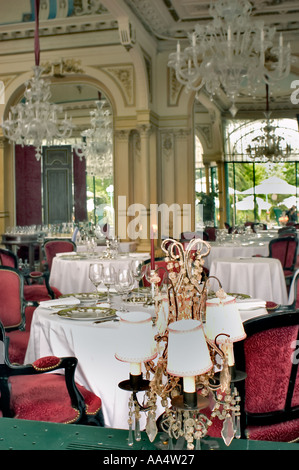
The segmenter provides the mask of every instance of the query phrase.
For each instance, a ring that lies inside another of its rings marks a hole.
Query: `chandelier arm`
[[[39,33],[39,14],[40,4],[40,0],[35,0],[35,33],[34,37],[35,49],[35,65],[38,66],[40,65],[40,52]]]

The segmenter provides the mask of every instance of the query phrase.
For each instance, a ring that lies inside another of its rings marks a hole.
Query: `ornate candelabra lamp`
[[[155,287],[155,309],[156,321],[154,326],[155,332],[156,354],[154,358],[144,362],[148,383],[144,389],[147,400],[144,406],[137,405],[137,411],[147,411],[146,431],[150,440],[154,440],[159,429],[169,434],[169,441],[183,437],[187,440],[187,449],[200,449],[200,440],[206,435],[213,422],[222,422],[221,436],[228,446],[234,437],[240,437],[240,399],[234,382],[245,379],[245,374],[234,369],[233,343],[246,337],[235,299],[224,292],[219,281],[219,289],[215,294],[215,298],[208,300],[208,279],[203,271],[204,259],[211,251],[208,243],[200,239],[192,239],[185,250],[181,243],[171,239],[163,240],[162,246],[167,264],[167,276],[152,276]],[[163,411],[157,420],[156,414],[158,399],[161,403]]]

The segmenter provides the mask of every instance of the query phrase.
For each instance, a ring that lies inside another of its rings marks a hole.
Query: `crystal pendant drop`
[[[136,441],[140,441],[141,439],[140,426],[140,422],[138,418],[136,416],[135,421],[135,425],[134,436]]]
[[[223,425],[221,433],[223,439],[226,445],[229,446],[234,437],[234,427],[232,418],[229,414],[225,419]]]
[[[146,425],[146,432],[150,442],[153,442],[157,434],[157,430],[156,421],[152,413],[148,413]]]
[[[128,440],[128,444],[129,446],[133,446],[134,442],[133,437],[133,433],[132,426],[130,423],[129,427]]]
[[[240,420],[240,416],[236,416],[235,421],[235,438],[240,439],[241,437],[241,429]]]

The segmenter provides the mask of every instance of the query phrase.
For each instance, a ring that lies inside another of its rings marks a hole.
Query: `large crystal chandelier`
[[[269,87],[266,83],[266,106],[264,127],[261,129],[262,133],[252,139],[246,150],[247,153],[250,158],[262,162],[279,162],[290,157],[292,150],[291,146],[285,141],[284,137],[277,135],[275,126],[270,118],[271,114],[269,107]]]
[[[84,156],[86,160],[86,172],[92,176],[99,176],[102,178],[108,178],[112,176],[113,170],[113,160],[112,156],[113,138],[112,118],[110,110],[105,105],[106,101],[102,99],[95,102],[96,106],[95,110],[90,111],[91,119],[90,121],[91,127],[81,133],[83,140],[81,143],[74,146],[77,154],[81,160]]]
[[[210,13],[213,18],[212,22],[206,25],[196,25],[193,33],[188,34],[190,44],[182,51],[178,41],[176,53],[170,53],[168,65],[175,70],[177,80],[189,90],[198,92],[204,87],[212,97],[222,90],[232,103],[230,110],[233,116],[237,111],[235,103],[237,97],[240,93],[254,96],[256,91],[260,84],[265,83],[271,84],[281,80],[289,74],[291,61],[290,45],[284,46],[282,34],[279,39],[279,44],[274,46],[273,40],[276,30],[264,25],[263,21],[258,20],[254,21],[251,16],[252,7],[247,0],[219,0],[210,6]]]
[[[25,145],[33,145],[36,149],[36,158],[40,161],[42,149],[42,145],[53,145],[58,144],[62,141],[70,138],[74,127],[70,119],[65,115],[64,120],[59,117],[63,110],[61,106],[49,102],[51,96],[50,87],[50,83],[42,78],[43,69],[40,65],[40,55],[38,29],[39,27],[39,0],[35,0],[35,16],[36,20],[35,29],[35,66],[33,67],[34,77],[25,83],[24,102],[20,102],[15,106],[11,107],[8,119],[3,122],[2,126],[4,136],[16,144]]]

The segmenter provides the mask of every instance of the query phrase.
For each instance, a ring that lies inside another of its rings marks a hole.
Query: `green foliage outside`
[[[113,178],[97,178],[93,176],[88,175],[86,176],[87,196],[88,201],[89,199],[88,208],[88,221],[96,224],[98,221],[104,217],[110,218],[112,212],[108,209],[111,207],[111,199],[109,194],[106,189],[113,184]]]

